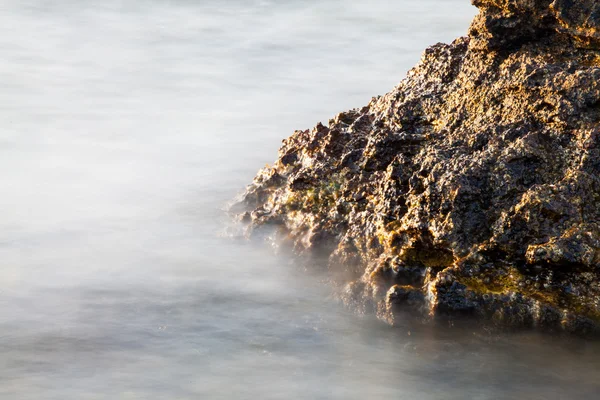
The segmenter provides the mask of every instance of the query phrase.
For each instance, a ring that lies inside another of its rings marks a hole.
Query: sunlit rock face
[[[331,271],[343,272],[343,299],[362,309],[372,309],[383,319],[393,323],[403,309],[429,316],[470,315],[503,325],[598,334],[600,323],[600,49],[597,32],[599,7],[595,1],[474,0],[480,11],[466,37],[426,49],[420,62],[396,88],[361,108],[337,114],[328,124],[295,133],[284,141],[275,164],[260,171],[242,201],[248,212],[241,215],[252,231],[266,225],[276,226],[298,253],[326,255]]]

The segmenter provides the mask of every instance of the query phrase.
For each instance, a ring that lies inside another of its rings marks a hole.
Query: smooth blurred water
[[[306,399],[597,399],[600,392],[600,347],[586,341],[529,334],[500,335],[455,328],[424,327],[407,320],[405,325],[393,329],[369,317],[359,317],[336,303],[318,276],[295,267],[294,262],[264,246],[220,235],[228,221],[222,210],[264,164],[274,160],[280,141],[296,129],[310,127],[343,110],[364,105],[372,96],[388,92],[418,60],[425,46],[464,34],[475,11],[467,0],[367,1],[140,0],[68,1],[0,0],[0,399]]]

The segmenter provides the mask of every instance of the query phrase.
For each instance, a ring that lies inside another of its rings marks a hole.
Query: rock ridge
[[[480,11],[466,35],[449,44],[437,44],[425,50],[420,62],[390,93],[372,99],[365,107],[340,113],[326,124],[297,132],[283,141],[276,163],[261,170],[243,196],[241,217],[251,233],[264,226],[276,227],[297,253],[325,256],[330,270],[343,271],[343,300],[393,323],[406,310],[431,318],[469,314],[504,326],[529,327],[589,334],[600,333],[600,31],[600,5],[591,0],[473,0]]]

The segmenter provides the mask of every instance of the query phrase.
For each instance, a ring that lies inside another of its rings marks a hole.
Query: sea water
[[[230,221],[223,209],[265,163],[272,162],[282,139],[297,129],[306,129],[344,110],[365,105],[371,97],[389,91],[418,60],[426,46],[465,34],[476,9],[466,0],[303,0],[101,0],[0,0],[0,399],[597,399],[600,392],[600,347],[589,341],[528,333],[504,334],[445,326],[424,326],[409,319],[392,328],[369,316],[360,316],[340,305],[316,273],[299,268],[286,254],[276,254],[269,245],[223,234]]]

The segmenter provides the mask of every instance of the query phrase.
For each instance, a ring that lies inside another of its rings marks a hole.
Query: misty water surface
[[[343,110],[364,105],[374,96],[392,89],[428,45],[464,34],[476,10],[466,0],[372,1],[146,0],[60,1],[0,0],[0,399],[12,399],[597,399],[600,392],[600,348],[590,342],[532,334],[504,335],[446,327],[422,327],[412,321],[393,329],[367,316],[358,316],[336,303],[319,276],[296,267],[286,255],[276,255],[269,246],[222,235],[229,221],[222,209],[265,163],[274,161],[280,141],[297,129],[310,127]]]

